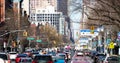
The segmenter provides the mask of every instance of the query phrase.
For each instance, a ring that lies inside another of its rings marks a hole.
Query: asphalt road
[[[71,59],[66,63],[71,63],[71,60],[75,53],[72,49],[71,54]],[[86,60],[90,63],[93,63],[93,60],[88,56],[85,56],[86,59],[90,59],[92,60]],[[13,60],[11,63],[15,63]]]
[[[93,59],[92,59],[88,56],[84,56],[84,58],[86,58],[88,63],[93,63]],[[74,56],[75,52],[73,51],[71,51],[71,60],[68,61],[68,63],[71,63],[72,57]]]

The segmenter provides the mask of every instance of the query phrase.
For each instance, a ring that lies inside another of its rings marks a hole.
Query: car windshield
[[[95,56],[107,56],[104,54],[98,54]]]
[[[3,54],[0,54],[0,58],[2,58],[4,60],[8,60],[7,55]]]
[[[21,59],[20,62],[32,62],[32,60],[30,59]]]
[[[27,57],[27,54],[20,54],[16,57]]]
[[[63,57],[59,56],[61,57],[57,57],[56,60],[64,60],[65,59],[64,55]]]
[[[34,52],[31,54],[39,54],[39,52]]]
[[[44,56],[40,55],[42,56],[35,56],[35,58],[33,59],[38,60],[48,60],[46,61],[51,60],[53,60],[51,58],[53,57],[49,56]]]

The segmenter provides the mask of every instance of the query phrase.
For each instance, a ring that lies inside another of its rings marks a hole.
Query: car
[[[97,63],[103,62],[106,56],[107,55],[103,53],[99,53],[97,54],[96,54],[94,58],[94,62]]]
[[[32,51],[31,50],[29,51],[30,50],[24,52],[24,54],[26,54],[30,57],[32,57]]]
[[[0,59],[0,63],[5,63],[3,59],[1,57]]]
[[[87,56],[90,56],[90,50],[88,49],[83,49],[83,53]]]
[[[51,52],[46,53],[53,56],[56,56],[56,52],[53,51]]]
[[[20,59],[19,63],[32,63],[32,58],[30,57],[24,57],[20,58]]]
[[[8,53],[0,52],[0,58],[2,59],[1,62],[2,60],[6,63],[11,63],[11,61]]]
[[[57,53],[56,56],[65,57],[66,62],[68,59],[66,54],[64,53]]]
[[[5,63],[11,63],[10,57],[8,53],[0,52],[0,58],[4,60]]]
[[[117,55],[109,55],[111,56],[107,56],[103,62],[104,63],[119,63],[120,62],[119,58],[120,59]]]
[[[54,58],[54,63],[67,63],[67,60],[66,62],[65,57],[57,56],[55,57]]]
[[[17,52],[9,52],[10,59],[14,61],[18,54]]]
[[[96,62],[99,63],[103,63],[104,59],[105,61],[106,55],[107,54],[101,54],[98,56],[96,56]]]
[[[35,55],[35,57],[33,59],[32,63],[54,63],[53,60],[52,56],[50,55],[46,55],[48,54],[43,55],[37,54],[39,55]]]
[[[94,50],[91,50],[90,53],[90,57],[93,59],[98,52]]]
[[[20,62],[22,58],[28,57],[28,55],[26,54],[18,54],[16,57],[15,62],[18,63]]]
[[[30,54],[32,54],[32,58],[36,57],[34,56],[40,53],[39,52],[35,51]]]
[[[84,53],[80,52],[78,52],[77,51],[76,56],[84,56]]]

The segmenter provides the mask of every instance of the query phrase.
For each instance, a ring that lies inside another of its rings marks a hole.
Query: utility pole
[[[82,22],[82,29],[84,29],[84,0],[82,0],[82,20],[81,18]]]

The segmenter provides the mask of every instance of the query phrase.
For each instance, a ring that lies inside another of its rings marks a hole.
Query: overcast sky
[[[69,0],[68,8],[68,12],[70,19],[72,23],[72,25],[71,29],[74,29],[72,30],[74,37],[74,39],[78,39],[78,36],[76,35],[77,31],[79,34],[80,30],[80,23],[77,23],[81,21],[82,13],[82,8],[81,10],[82,6],[82,0]]]

